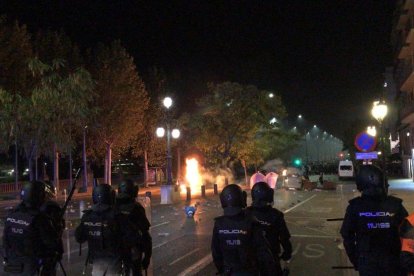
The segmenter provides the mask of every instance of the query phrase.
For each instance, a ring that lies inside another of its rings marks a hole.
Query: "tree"
[[[31,38],[25,25],[21,25],[17,21],[11,24],[7,21],[5,17],[0,17],[0,87],[5,90],[11,93],[20,93],[21,95],[26,96],[30,89],[31,83],[31,73],[27,65],[29,60],[33,57],[32,45],[30,40]]]
[[[195,146],[205,154],[206,158],[212,165],[232,168],[234,162],[241,159],[247,159],[246,162],[251,163],[257,162],[258,157],[257,153],[262,155],[266,152],[265,145],[259,143],[260,139],[257,139],[260,133],[271,128],[270,120],[275,117],[281,120],[285,115],[285,110],[282,104],[280,96],[271,91],[261,90],[251,85],[244,86],[237,83],[225,82],[218,84],[209,84],[208,87],[210,93],[201,99],[197,104],[200,111],[189,121],[190,139],[194,141]]]
[[[95,120],[92,124],[91,129],[94,141],[95,153],[99,158],[105,150],[105,182],[110,184],[111,180],[111,166],[112,152],[118,154],[124,149],[128,148],[131,140],[142,132],[144,127],[144,114],[148,107],[149,101],[143,82],[137,72],[133,59],[121,45],[119,41],[115,41],[108,47],[103,45],[99,45],[96,51],[91,57],[89,63],[95,83],[96,81],[94,103],[98,108]]]
[[[38,81],[34,87],[30,98],[25,98],[22,105],[21,113],[24,119],[22,125],[22,139],[29,164],[29,169],[31,180],[34,178],[31,163],[33,158],[39,153],[51,153],[53,144],[53,154],[56,154],[56,148],[68,149],[73,142],[72,129],[81,128],[89,113],[88,105],[91,100],[93,95],[91,91],[93,84],[90,74],[85,69],[81,68],[72,73],[67,74],[60,74],[60,68],[64,68],[64,60],[54,60],[52,65],[43,64],[39,59],[32,59],[29,65],[35,77],[38,77]],[[59,172],[55,171],[55,181],[58,173]]]

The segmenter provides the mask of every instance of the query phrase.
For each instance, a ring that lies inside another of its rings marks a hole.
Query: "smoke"
[[[233,174],[230,169],[223,169],[207,170],[206,168],[202,168],[201,171],[203,182],[207,184],[217,184],[219,188],[220,188],[224,187],[226,183],[226,179],[227,179],[227,183],[230,184],[235,183],[235,179]]]
[[[266,162],[261,168],[262,170],[266,170],[268,172],[276,172],[278,173],[282,171],[285,166],[283,165],[283,161],[279,159],[274,159]]]

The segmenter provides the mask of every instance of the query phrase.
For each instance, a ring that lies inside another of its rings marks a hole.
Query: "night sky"
[[[186,110],[186,104],[196,97],[205,94],[207,81],[234,81],[246,84],[253,84],[263,89],[271,89],[280,93],[291,117],[295,117],[300,113],[311,123],[315,123],[335,135],[340,136],[345,123],[358,116],[368,116],[367,109],[371,106],[370,102],[381,94],[384,68],[392,64],[390,38],[395,1],[385,0],[305,0],[267,1],[263,0],[241,1],[199,1],[195,0],[181,1],[131,1],[123,0],[105,1],[101,0],[41,1],[0,0],[0,12],[27,25],[33,33],[39,28],[56,30],[63,29],[83,50],[100,42],[109,42],[118,38],[134,57],[139,70],[143,74],[152,66],[163,68],[171,79],[171,83],[178,96],[179,106]]]

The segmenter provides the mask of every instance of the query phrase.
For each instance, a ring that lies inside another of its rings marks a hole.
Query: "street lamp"
[[[366,131],[368,135],[375,137],[377,133],[376,130],[375,126],[368,126],[367,129],[367,131]]]
[[[167,181],[166,185],[161,185],[161,204],[171,204],[173,201],[172,195],[173,191],[172,183],[173,185],[172,176],[172,158],[170,140],[171,142],[171,137],[175,139],[179,138],[181,132],[177,129],[173,129],[171,132],[170,125],[170,120],[168,112],[169,108],[172,106],[173,102],[170,97],[165,97],[163,101],[163,106],[167,109],[166,124],[166,129],[159,127],[156,129],[156,133],[157,137],[164,137],[165,134],[167,138],[167,165],[166,169],[167,177]]]
[[[382,163],[382,167],[384,175],[384,188],[386,188],[385,185],[386,168],[385,151],[385,143],[383,135],[383,121],[386,116],[388,112],[388,108],[384,100],[379,100],[381,101],[374,101],[373,106],[371,112],[372,116],[377,120],[380,126],[380,136],[379,136],[381,143],[381,147],[382,157],[381,155]]]

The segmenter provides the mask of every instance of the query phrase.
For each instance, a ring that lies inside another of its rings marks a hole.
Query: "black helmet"
[[[46,197],[45,190],[45,185],[43,182],[37,181],[33,181],[35,182],[26,183],[22,188],[20,195],[23,202],[27,207],[35,208],[39,208],[45,201]]]
[[[227,215],[235,215],[239,213],[242,209],[242,208],[246,207],[246,201],[247,195],[238,185],[234,184],[230,184],[223,189],[220,195],[220,197],[221,205],[224,210],[224,214]]]
[[[94,204],[98,204],[113,205],[115,196],[115,192],[109,184],[100,184],[93,189],[92,196],[93,202]]]
[[[366,195],[375,196],[382,196],[386,195],[388,187],[388,183],[384,176],[383,172],[379,167],[372,165],[365,165],[360,167],[356,177],[356,181],[357,189],[362,192]]]
[[[56,196],[56,189],[52,184],[51,182],[47,181],[45,182],[44,183],[46,200],[50,200],[55,198]]]
[[[253,185],[251,192],[252,199],[253,203],[253,205],[259,207],[268,205],[272,203],[273,203],[274,190],[265,182],[257,182],[257,183]]]
[[[120,184],[118,188],[118,196],[121,197],[128,197],[132,199],[136,198],[138,194],[139,188],[133,180],[129,179],[127,179]]]

